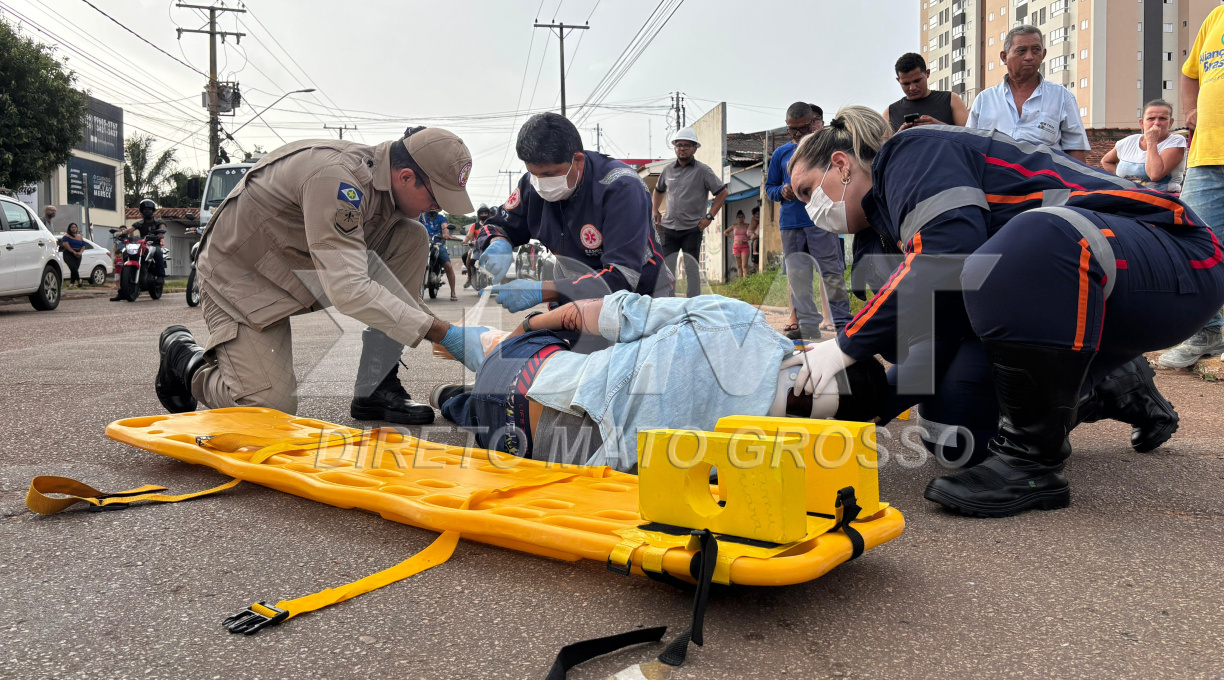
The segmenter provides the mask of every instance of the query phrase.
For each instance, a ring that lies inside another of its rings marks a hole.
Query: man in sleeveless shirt
[[[968,109],[961,98],[954,92],[931,90],[928,81],[930,73],[924,58],[917,53],[906,53],[899,58],[895,66],[897,78],[905,96],[885,109],[883,116],[890,124],[894,132],[922,125],[942,124],[965,126],[969,115]],[[918,115],[917,121],[906,123],[906,116]]]

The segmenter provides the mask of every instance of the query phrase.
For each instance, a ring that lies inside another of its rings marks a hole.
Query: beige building
[[[1002,81],[1007,69],[1000,56],[1007,31],[1019,24],[1032,24],[1043,31],[1048,52],[1042,70],[1044,76],[1075,93],[1086,128],[1136,128],[1143,102],[1160,97],[1174,103],[1177,120],[1185,120],[1178,102],[1177,77],[1205,17],[1221,2],[1212,0],[921,0],[921,51],[932,71],[932,88],[956,91],[970,105],[975,94]]]

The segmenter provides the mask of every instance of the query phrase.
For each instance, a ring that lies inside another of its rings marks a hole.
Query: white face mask
[[[849,234],[849,228],[846,210],[845,195],[848,189],[848,182],[844,182],[842,198],[834,202],[823,190],[823,181],[813,192],[811,199],[806,206],[806,212],[816,226],[826,231],[837,234]],[[826,180],[832,168],[831,163],[825,174]]]
[[[565,175],[554,177],[538,177],[534,174],[530,174],[529,182],[543,200],[549,202],[556,202],[566,199],[574,193],[576,186],[572,188],[568,186],[568,176],[573,168],[573,159]]]

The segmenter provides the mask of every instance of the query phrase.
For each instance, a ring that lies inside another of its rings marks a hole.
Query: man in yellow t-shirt
[[[1211,12],[1200,28],[1195,42],[1183,66],[1179,81],[1179,94],[1187,123],[1193,134],[1181,199],[1219,235],[1224,231],[1224,5]],[[1185,368],[1193,365],[1202,357],[1224,353],[1224,318],[1218,310],[1202,329],[1181,344],[1163,353],[1157,361],[1166,368]]]

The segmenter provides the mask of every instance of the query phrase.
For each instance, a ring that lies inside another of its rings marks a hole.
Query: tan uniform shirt
[[[416,346],[433,323],[415,290],[393,292],[371,278],[367,251],[384,255],[394,229],[425,229],[422,225],[397,211],[390,189],[389,142],[373,147],[345,141],[311,140],[288,144],[265,157],[246,174],[211,218],[197,265],[203,287],[239,322],[259,330],[297,313],[333,304],[339,312],[355,318],[410,346]],[[317,298],[295,271],[315,271],[327,300]]]

